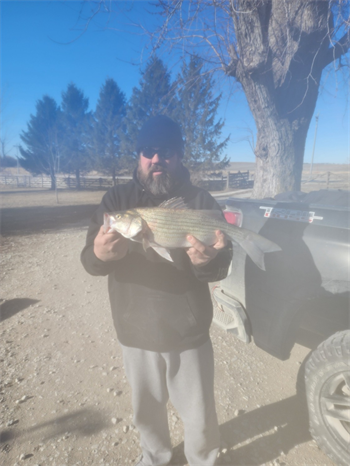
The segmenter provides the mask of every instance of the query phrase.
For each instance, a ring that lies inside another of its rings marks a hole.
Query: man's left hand
[[[211,246],[207,246],[194,237],[190,235],[187,236],[187,240],[191,243],[192,247],[188,248],[186,251],[193,265],[198,266],[203,266],[209,263],[213,259],[217,256],[218,252],[226,246],[227,240],[224,234],[220,230],[216,230],[216,240],[215,244]]]

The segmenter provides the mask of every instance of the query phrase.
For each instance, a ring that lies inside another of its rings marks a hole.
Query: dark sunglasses
[[[159,158],[163,159],[167,159],[166,160],[171,158],[176,154],[176,150],[175,149],[167,148],[158,148],[144,147],[139,151],[142,155],[144,157],[148,159],[152,159],[153,158],[155,154],[157,154]]]

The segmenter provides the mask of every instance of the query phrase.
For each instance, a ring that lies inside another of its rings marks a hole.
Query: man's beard
[[[180,175],[180,166],[172,175],[163,165],[153,165],[149,173],[144,173],[141,168],[139,163],[137,170],[138,179],[145,189],[150,192],[154,195],[157,196],[170,194],[179,181]],[[160,171],[163,173],[156,175],[158,176],[153,177],[153,172],[158,172]]]

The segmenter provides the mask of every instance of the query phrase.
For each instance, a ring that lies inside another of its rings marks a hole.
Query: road
[[[1,268],[1,368],[0,406],[1,414],[1,465],[109,466],[133,464],[139,454],[138,435],[132,423],[130,392],[123,370],[121,353],[113,327],[108,303],[106,278],[87,276],[80,263],[79,255],[84,243],[87,224],[86,218],[78,223],[65,224],[59,229],[49,222],[39,229],[29,228],[25,231],[8,232],[2,241]],[[277,360],[253,345],[246,345],[213,325],[211,332],[215,352],[216,370],[215,389],[222,442],[219,463],[231,465],[309,465],[330,466],[334,464],[319,449],[308,434],[306,412],[300,411],[295,389],[295,381],[300,365],[309,350],[296,345],[290,359],[284,362]],[[170,403],[169,420],[175,453],[173,464],[186,465],[183,453],[183,431],[181,421]]]

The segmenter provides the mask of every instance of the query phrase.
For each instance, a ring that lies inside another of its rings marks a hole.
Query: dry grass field
[[[302,191],[308,192],[320,189],[350,189],[350,164],[313,164],[311,173],[310,170],[310,164],[304,164],[302,179]],[[242,171],[243,172],[249,170],[250,174],[253,175],[255,170],[255,164],[247,162],[231,162],[228,169],[232,172]]]

